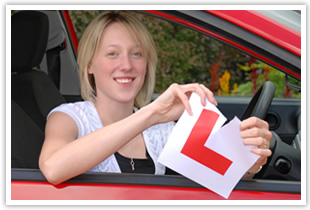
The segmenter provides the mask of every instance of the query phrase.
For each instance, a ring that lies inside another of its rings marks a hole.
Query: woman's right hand
[[[192,111],[189,102],[189,98],[192,92],[196,92],[201,98],[201,103],[204,107],[206,104],[206,98],[215,105],[217,105],[217,103],[212,92],[202,84],[193,83],[195,84],[189,84],[183,85],[173,84],[160,96],[153,102],[150,105],[154,110],[158,118],[157,117],[158,122],[156,123],[161,123],[165,122],[178,120],[185,108],[189,114],[192,115]]]

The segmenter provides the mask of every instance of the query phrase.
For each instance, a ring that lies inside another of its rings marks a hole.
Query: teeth
[[[132,79],[127,79],[123,78],[125,79],[116,79],[117,82],[122,83],[129,83],[133,81]]]

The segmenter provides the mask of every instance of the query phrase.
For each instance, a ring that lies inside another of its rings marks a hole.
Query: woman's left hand
[[[269,130],[269,125],[267,122],[256,117],[250,117],[240,123],[240,134],[241,136],[244,140],[244,144],[247,145],[254,145],[258,147],[256,148],[252,148],[251,151],[252,152],[256,154],[261,156],[257,161],[248,171],[249,173],[254,175],[255,173],[259,171],[262,166],[266,164],[267,160],[267,159],[272,153],[270,149],[269,149],[271,138],[272,140],[272,134]]]

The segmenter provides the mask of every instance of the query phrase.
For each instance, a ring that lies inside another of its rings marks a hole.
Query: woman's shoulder
[[[83,109],[92,105],[93,103],[90,101],[79,101],[75,102],[72,102],[60,104],[60,105],[54,108],[60,108],[58,109],[65,108],[78,108]]]
[[[101,127],[102,127],[100,119],[97,114],[96,108],[95,108],[94,104],[90,101],[78,101],[80,102],[69,103],[65,103],[60,105],[56,107],[51,111],[49,115],[53,113],[54,112],[61,112],[66,114],[72,118],[73,118],[79,129],[79,136],[82,136]]]
[[[49,117],[52,113],[57,112],[61,112],[73,118],[76,122],[81,121],[81,123],[86,123],[89,121],[99,121],[93,119],[97,119],[97,114],[96,109],[93,103],[89,101],[79,101],[77,102],[69,103],[65,103],[58,106],[51,110],[48,116]]]
[[[93,103],[89,101],[77,101],[79,102],[65,103],[60,105],[51,110],[50,114],[54,112],[59,111],[67,113],[77,113],[75,114],[82,113],[92,111],[93,111],[94,107]]]

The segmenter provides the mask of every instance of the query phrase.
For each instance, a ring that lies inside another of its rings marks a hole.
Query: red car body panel
[[[74,48],[77,53],[78,50],[78,39],[76,34],[75,31],[73,24],[68,11],[66,10],[64,10],[63,13],[65,20],[67,24],[71,39],[73,43]]]
[[[208,10],[207,12],[211,13],[246,29],[286,49],[299,56],[301,56],[301,33],[294,30],[261,14],[255,11],[239,10]]]
[[[207,189],[202,189],[178,187],[145,186],[133,185],[123,185],[99,184],[65,183],[55,186],[45,182],[34,182],[12,181],[12,200],[225,200],[224,198]],[[234,190],[228,200],[301,200],[301,195],[299,194],[266,192],[248,191],[238,191]]]

